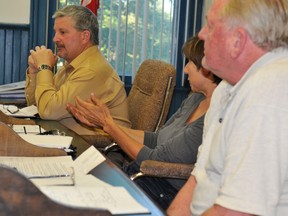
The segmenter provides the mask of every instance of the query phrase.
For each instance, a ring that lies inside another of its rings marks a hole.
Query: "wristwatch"
[[[38,72],[44,70],[48,70],[52,71],[52,67],[48,65],[44,64],[40,65],[38,68]]]

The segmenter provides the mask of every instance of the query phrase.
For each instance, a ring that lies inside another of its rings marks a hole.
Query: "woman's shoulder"
[[[202,93],[197,93],[191,92],[187,98],[182,102],[186,104],[189,103],[199,103],[206,98],[205,97]]]

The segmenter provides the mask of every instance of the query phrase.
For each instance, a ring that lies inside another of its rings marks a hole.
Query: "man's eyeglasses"
[[[2,105],[2,107],[3,109],[8,111],[10,114],[14,114],[18,112],[19,112],[19,108],[17,106],[13,105]]]

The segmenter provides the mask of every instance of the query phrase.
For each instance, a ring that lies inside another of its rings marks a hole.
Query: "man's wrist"
[[[27,70],[27,74],[29,75],[33,74],[37,74],[38,72],[38,70],[34,71],[31,71]]]
[[[52,71],[52,67],[49,65],[45,64],[41,64],[38,68],[38,72],[42,71],[43,70],[48,70]]]

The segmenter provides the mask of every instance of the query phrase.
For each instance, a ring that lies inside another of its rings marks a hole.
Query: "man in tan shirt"
[[[39,114],[42,119],[57,120],[76,132],[81,135],[91,135],[95,133],[95,129],[82,125],[73,118],[66,108],[67,103],[74,103],[76,95],[82,98],[89,99],[92,92],[108,106],[113,117],[119,124],[129,128],[131,124],[128,117],[128,109],[126,99],[126,94],[123,83],[113,68],[101,53],[98,47],[99,42],[98,35],[98,24],[97,17],[87,8],[80,6],[71,5],[57,11],[53,17],[55,20],[54,28],[55,34],[53,40],[57,48],[57,55],[65,60],[64,66],[57,71],[56,75],[53,74],[52,69],[57,63],[57,56],[44,46],[36,46],[35,50],[31,50],[28,60],[29,65],[26,78],[26,99],[28,105],[37,104]]]

